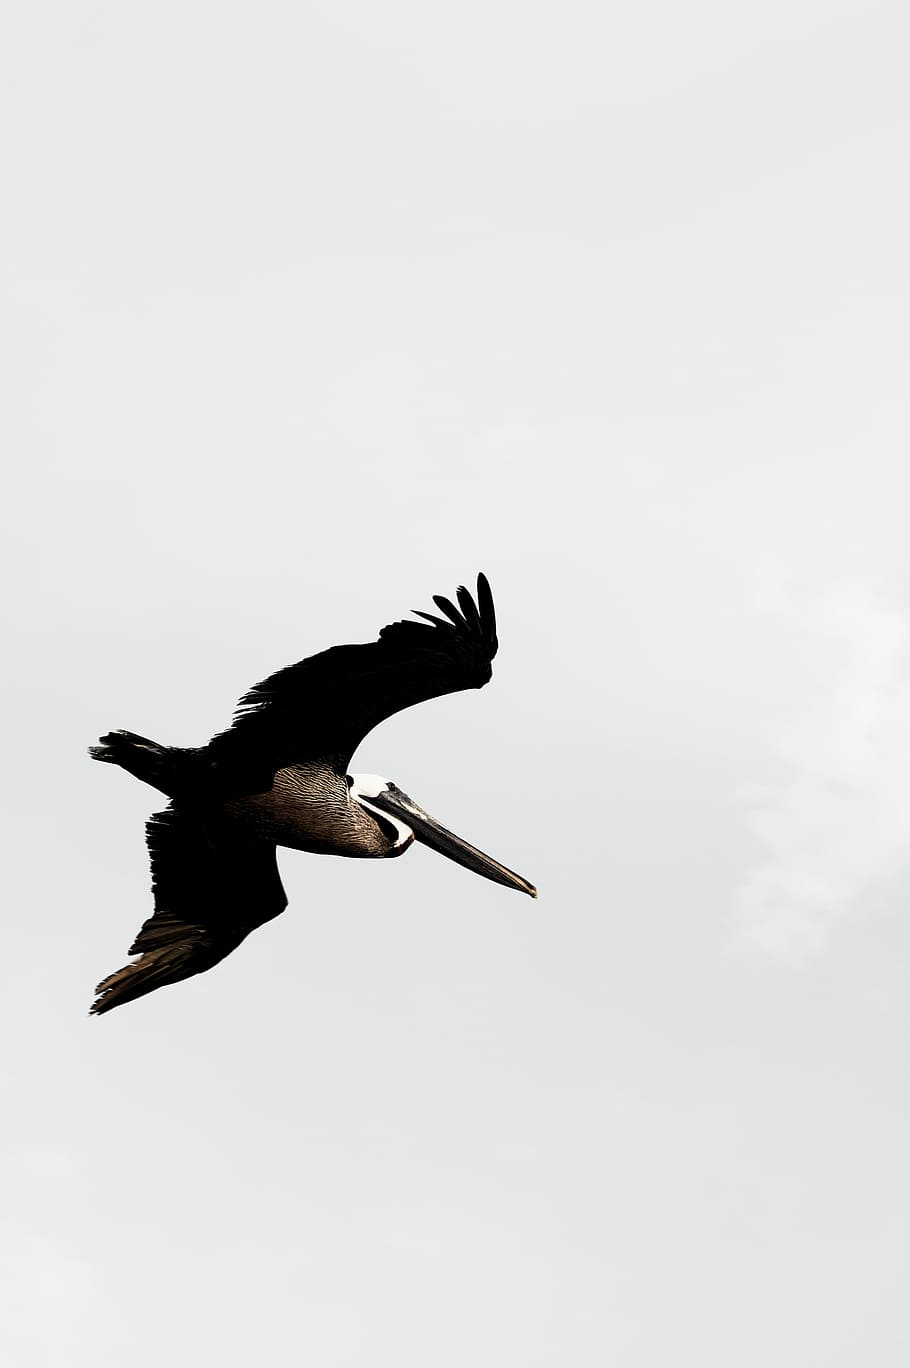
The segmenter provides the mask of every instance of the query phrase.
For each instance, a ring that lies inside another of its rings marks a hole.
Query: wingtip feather
[[[433,595],[433,600],[436,605],[450,620],[456,628],[461,628],[465,625],[461,614],[450,599],[442,595]]]
[[[482,636],[482,621],[478,607],[470,593],[465,586],[461,585],[457,590],[457,600],[463,616],[471,631]]]

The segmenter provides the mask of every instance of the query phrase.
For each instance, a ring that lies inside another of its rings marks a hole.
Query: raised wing
[[[147,841],[151,860],[155,913],[143,926],[128,953],[140,957],[100,982],[91,1012],[99,1015],[156,989],[206,971],[232,952],[254,929],[280,914],[288,904],[277,869],[274,845],[252,839],[220,820],[172,807],[153,816],[147,824]]]
[[[281,670],[255,686],[241,700],[232,728],[213,739],[206,751],[216,781],[232,792],[259,791],[270,787],[276,769],[309,759],[326,759],[343,775],[359,742],[381,721],[418,702],[469,688],[480,688],[489,681],[498,645],[492,595],[485,575],[478,575],[476,599],[462,586],[457,591],[457,605],[443,596],[433,596],[440,615],[417,612],[422,621],[399,621],[383,628],[375,643],[337,646]]]

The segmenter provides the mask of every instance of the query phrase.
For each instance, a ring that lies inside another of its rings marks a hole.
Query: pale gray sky
[[[65,5],[37,0],[8,19],[0,63],[2,314],[6,699],[3,1210],[0,1357],[23,1368],[89,1368],[112,1347],[135,1368],[208,1362],[324,1368],[603,1368],[903,1368],[910,1359],[910,1109],[906,1096],[910,986],[910,555],[907,16],[898,3],[458,5]],[[151,904],[142,826],[157,796],[84,752],[100,732],[122,725],[170,743],[198,744],[226,723],[239,693],[274,668],[338,641],[357,641],[481,570],[492,579],[503,643],[492,686],[393,718],[361,747],[354,768],[390,775],[440,819],[540,885],[535,904],[420,849],[386,865],[285,854],[289,910],[212,973],[90,1022],[91,987],[118,965]]]

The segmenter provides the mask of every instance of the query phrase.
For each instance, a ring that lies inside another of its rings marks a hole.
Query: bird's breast
[[[356,857],[375,857],[385,855],[392,843],[378,823],[358,805],[351,802],[346,781],[334,772],[321,767],[299,765],[278,770],[270,791],[229,800],[224,809],[232,819],[261,838],[292,849]]]

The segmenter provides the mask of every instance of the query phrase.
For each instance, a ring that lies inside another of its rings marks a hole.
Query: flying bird
[[[394,783],[375,775],[346,773],[353,755],[363,738],[381,721],[418,702],[488,683],[498,646],[493,598],[485,575],[478,575],[476,599],[462,586],[457,591],[457,605],[444,596],[433,596],[439,615],[415,611],[420,621],[404,620],[384,627],[375,642],[334,647],[276,672],[242,696],[231,727],[200,748],[169,748],[125,730],[108,733],[89,752],[95,759],[118,765],[168,796],[170,805],[150,818],[147,828],[155,913],[144,923],[128,954],[138,957],[99,983],[91,1013],[101,1014],[152,991],[210,969],[238,947],[250,932],[279,915],[288,904],[276,863],[276,846],[351,857],[384,858],[402,855],[415,839],[485,878],[537,897],[530,882],[443,828]]]

